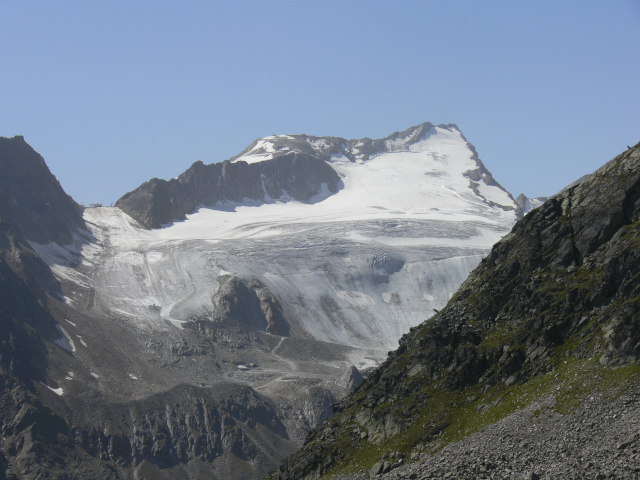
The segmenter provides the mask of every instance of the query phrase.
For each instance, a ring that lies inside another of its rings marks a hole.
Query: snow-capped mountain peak
[[[371,157],[384,152],[417,150],[421,149],[419,144],[432,134],[439,130],[447,130],[455,134],[462,135],[456,125],[452,124],[435,126],[427,122],[400,132],[396,132],[382,139],[373,140],[367,137],[360,139],[349,140],[339,137],[318,137],[304,134],[284,135],[273,135],[257,139],[241,153],[231,159],[232,163],[242,161],[249,163],[267,161],[290,152],[294,152],[315,155],[327,160],[334,155],[343,155],[353,161],[366,161]]]
[[[274,135],[258,139],[237,156],[231,159],[232,163],[242,162],[251,163],[266,162],[287,154],[296,153],[315,156],[332,164],[341,163],[346,160],[355,163],[367,162],[380,155],[407,153],[420,154],[413,157],[413,161],[421,163],[427,170],[421,173],[426,175],[444,177],[454,174],[461,174],[469,180],[469,188],[488,205],[501,207],[509,210],[514,208],[514,198],[496,182],[480,160],[474,148],[466,139],[455,124],[436,125],[426,122],[400,132],[396,132],[382,139],[373,140],[368,138],[356,140],[348,140],[338,137],[317,137],[306,135]],[[486,187],[497,187],[492,189]]]

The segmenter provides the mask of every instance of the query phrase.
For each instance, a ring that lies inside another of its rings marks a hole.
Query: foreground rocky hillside
[[[397,350],[350,396],[333,407],[337,415],[309,434],[304,447],[284,464],[273,478],[366,478],[380,474],[385,478],[525,478],[638,478],[640,442],[636,426],[639,412],[640,343],[640,144],[622,153],[586,179],[550,199],[515,225],[511,233],[497,243],[441,312],[403,337]]]

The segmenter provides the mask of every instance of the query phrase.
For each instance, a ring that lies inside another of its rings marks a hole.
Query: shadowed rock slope
[[[15,234],[19,234],[28,240],[40,243],[54,242],[64,246],[72,241],[71,233],[78,228],[83,228],[82,209],[71,197],[66,194],[57,180],[51,173],[40,155],[27,144],[21,135],[10,138],[0,137],[0,219],[12,225]]]
[[[0,137],[0,377],[8,375],[14,379],[42,379],[46,365],[46,349],[41,339],[53,340],[61,336],[56,327],[56,321],[45,307],[48,296],[61,297],[60,287],[47,264],[30,248],[29,241],[71,243],[73,231],[84,226],[81,207],[66,194],[55,177],[51,174],[42,157],[27,144],[21,135],[11,138]]]
[[[635,432],[611,445],[601,444],[601,438],[617,439],[640,411],[638,391],[640,347],[640,143],[621,154],[579,184],[562,192],[528,214],[495,246],[440,313],[403,337],[397,350],[346,399],[333,407],[336,415],[309,434],[305,446],[282,466],[273,478],[366,478],[382,474],[392,478],[514,478],[542,471],[547,478],[565,478],[562,474],[608,478],[635,478],[640,442]],[[580,425],[589,436],[580,447],[564,441],[580,432]],[[502,434],[491,437],[489,425],[499,422]],[[509,427],[517,437],[515,442],[505,441]],[[520,431],[509,423],[520,421]],[[530,428],[531,422],[541,422],[540,427]],[[488,443],[502,447],[492,451]]]
[[[320,191],[323,183],[327,184],[328,191],[335,193],[338,188],[339,178],[335,171],[323,160],[315,156],[299,152],[290,152],[269,162],[251,163],[226,161],[221,163],[205,165],[200,161],[195,163],[185,172],[175,179],[168,181],[155,178],[143,184],[135,190],[126,194],[116,202],[116,206],[147,228],[158,228],[172,220],[184,220],[186,215],[194,212],[199,205],[212,206],[219,202],[241,202],[245,199],[264,201],[266,197],[279,198],[283,195],[305,203],[310,197]]]

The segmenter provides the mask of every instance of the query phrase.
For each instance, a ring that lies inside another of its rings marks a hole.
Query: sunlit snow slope
[[[146,329],[180,328],[189,318],[210,312],[219,275],[231,274],[245,280],[261,280],[281,303],[293,335],[358,347],[374,348],[381,353],[396,347],[400,336],[444,306],[450,297],[490,248],[515,223],[515,201],[491,177],[457,127],[424,124],[381,140],[348,141],[334,138],[325,139],[303,135],[275,136],[259,140],[233,161],[267,162],[281,154],[302,149],[326,160],[342,179],[341,188],[333,195],[324,186],[304,204],[283,196],[276,200],[269,196],[240,203],[220,203],[188,215],[186,220],[154,230],[146,230],[117,208],[89,208],[84,217],[97,241],[81,248],[82,263],[73,269],[60,260],[54,268],[57,274],[93,286],[95,306]],[[52,258],[55,248],[39,246],[40,254]]]

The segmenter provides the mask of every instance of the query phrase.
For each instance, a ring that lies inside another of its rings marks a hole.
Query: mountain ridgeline
[[[0,478],[15,479],[14,468],[25,478],[43,473],[46,465],[60,464],[69,444],[58,433],[68,431],[64,421],[48,408],[39,398],[36,385],[46,380],[50,362],[47,344],[61,337],[55,317],[47,307],[49,298],[62,299],[61,287],[48,266],[31,248],[30,241],[71,243],[75,229],[85,226],[80,207],[65,193],[40,156],[19,136],[11,138],[0,138],[0,409],[2,444],[0,448]],[[31,468],[37,462],[43,466]]]
[[[147,228],[159,228],[164,224],[174,220],[183,220],[188,213],[193,213],[199,205],[212,206],[219,202],[240,202],[244,199],[263,200],[267,197],[276,198],[286,195],[295,200],[305,202],[314,194],[319,192],[324,182],[329,191],[334,193],[338,190],[339,178],[335,171],[319,158],[304,153],[290,152],[270,162],[263,162],[252,164],[228,161],[207,165],[197,162],[176,179],[168,180],[152,179],[118,200],[115,205]]]
[[[637,434],[611,447],[598,441],[613,428],[613,438],[632,428],[627,425],[639,409],[638,390],[640,349],[640,143],[621,154],[587,178],[550,199],[517,223],[472,273],[441,312],[401,338],[399,348],[348,397],[334,406],[335,416],[310,433],[303,448],[289,459],[273,477],[278,479],[327,478],[349,474],[350,479],[381,475],[386,478],[442,478],[452,474],[460,478],[523,476],[537,468],[558,479],[565,475],[591,476],[609,467],[614,478],[637,478],[631,452],[639,443]],[[507,430],[493,433],[502,450],[492,456],[484,429],[498,420],[508,421],[532,404],[543,405],[519,422],[536,425],[514,445]],[[602,397],[600,405],[590,407],[591,419],[573,424],[560,424],[554,415],[576,415]],[[546,417],[554,418],[556,428],[541,441],[534,433]],[[592,433],[585,445],[566,444],[581,428]],[[620,411],[607,410],[608,400],[626,395]],[[624,457],[608,466],[608,448],[617,448]],[[533,447],[526,448],[536,437],[540,450],[549,449],[548,458],[537,457]],[[593,462],[581,462],[584,451],[593,451]],[[628,420],[614,420],[627,411]]]
[[[55,177],[51,174],[42,157],[25,142],[22,135],[10,138],[0,137],[0,218],[14,229],[14,233],[34,242],[43,243],[53,242],[63,245],[72,242],[72,232],[79,228],[84,228],[82,209],[71,197],[66,194]]]
[[[39,342],[8,342],[13,332],[21,331],[25,327],[19,319],[24,318],[30,327],[28,336],[36,338],[35,331],[49,339],[56,338],[59,334],[55,327],[55,321],[43,306],[47,295],[61,296],[60,286],[47,265],[30,247],[29,242],[49,243],[47,242],[70,243],[76,230],[83,227],[82,208],[69,197],[49,170],[42,157],[27,144],[21,135],[11,138],[0,137],[0,285],[2,294],[0,307],[0,336],[3,340],[0,358],[9,364],[13,354],[27,354],[12,366],[40,364],[36,370],[19,368],[24,375],[29,371],[37,378],[42,376],[43,356],[43,346],[36,355],[34,348]],[[28,335],[24,332],[15,335]]]
[[[342,156],[352,162],[365,161],[377,154],[408,148],[435,132],[434,126],[428,122],[377,140],[368,139],[350,140],[337,137],[316,137],[305,135],[279,135],[256,140],[240,154],[225,162],[206,165],[199,160],[178,177],[168,181],[155,178],[126,194],[116,202],[116,206],[147,228],[158,228],[175,220],[183,220],[200,206],[213,207],[217,204],[248,201],[269,202],[276,200],[295,200],[305,203],[313,200],[314,195],[322,194],[325,184],[325,194],[335,194],[341,185],[340,177],[328,164],[334,156]],[[467,172],[472,188],[480,181],[502,189],[482,163],[472,145],[467,144],[478,167]],[[439,125],[450,130],[457,129],[456,125]],[[525,204],[518,212],[525,212]]]

